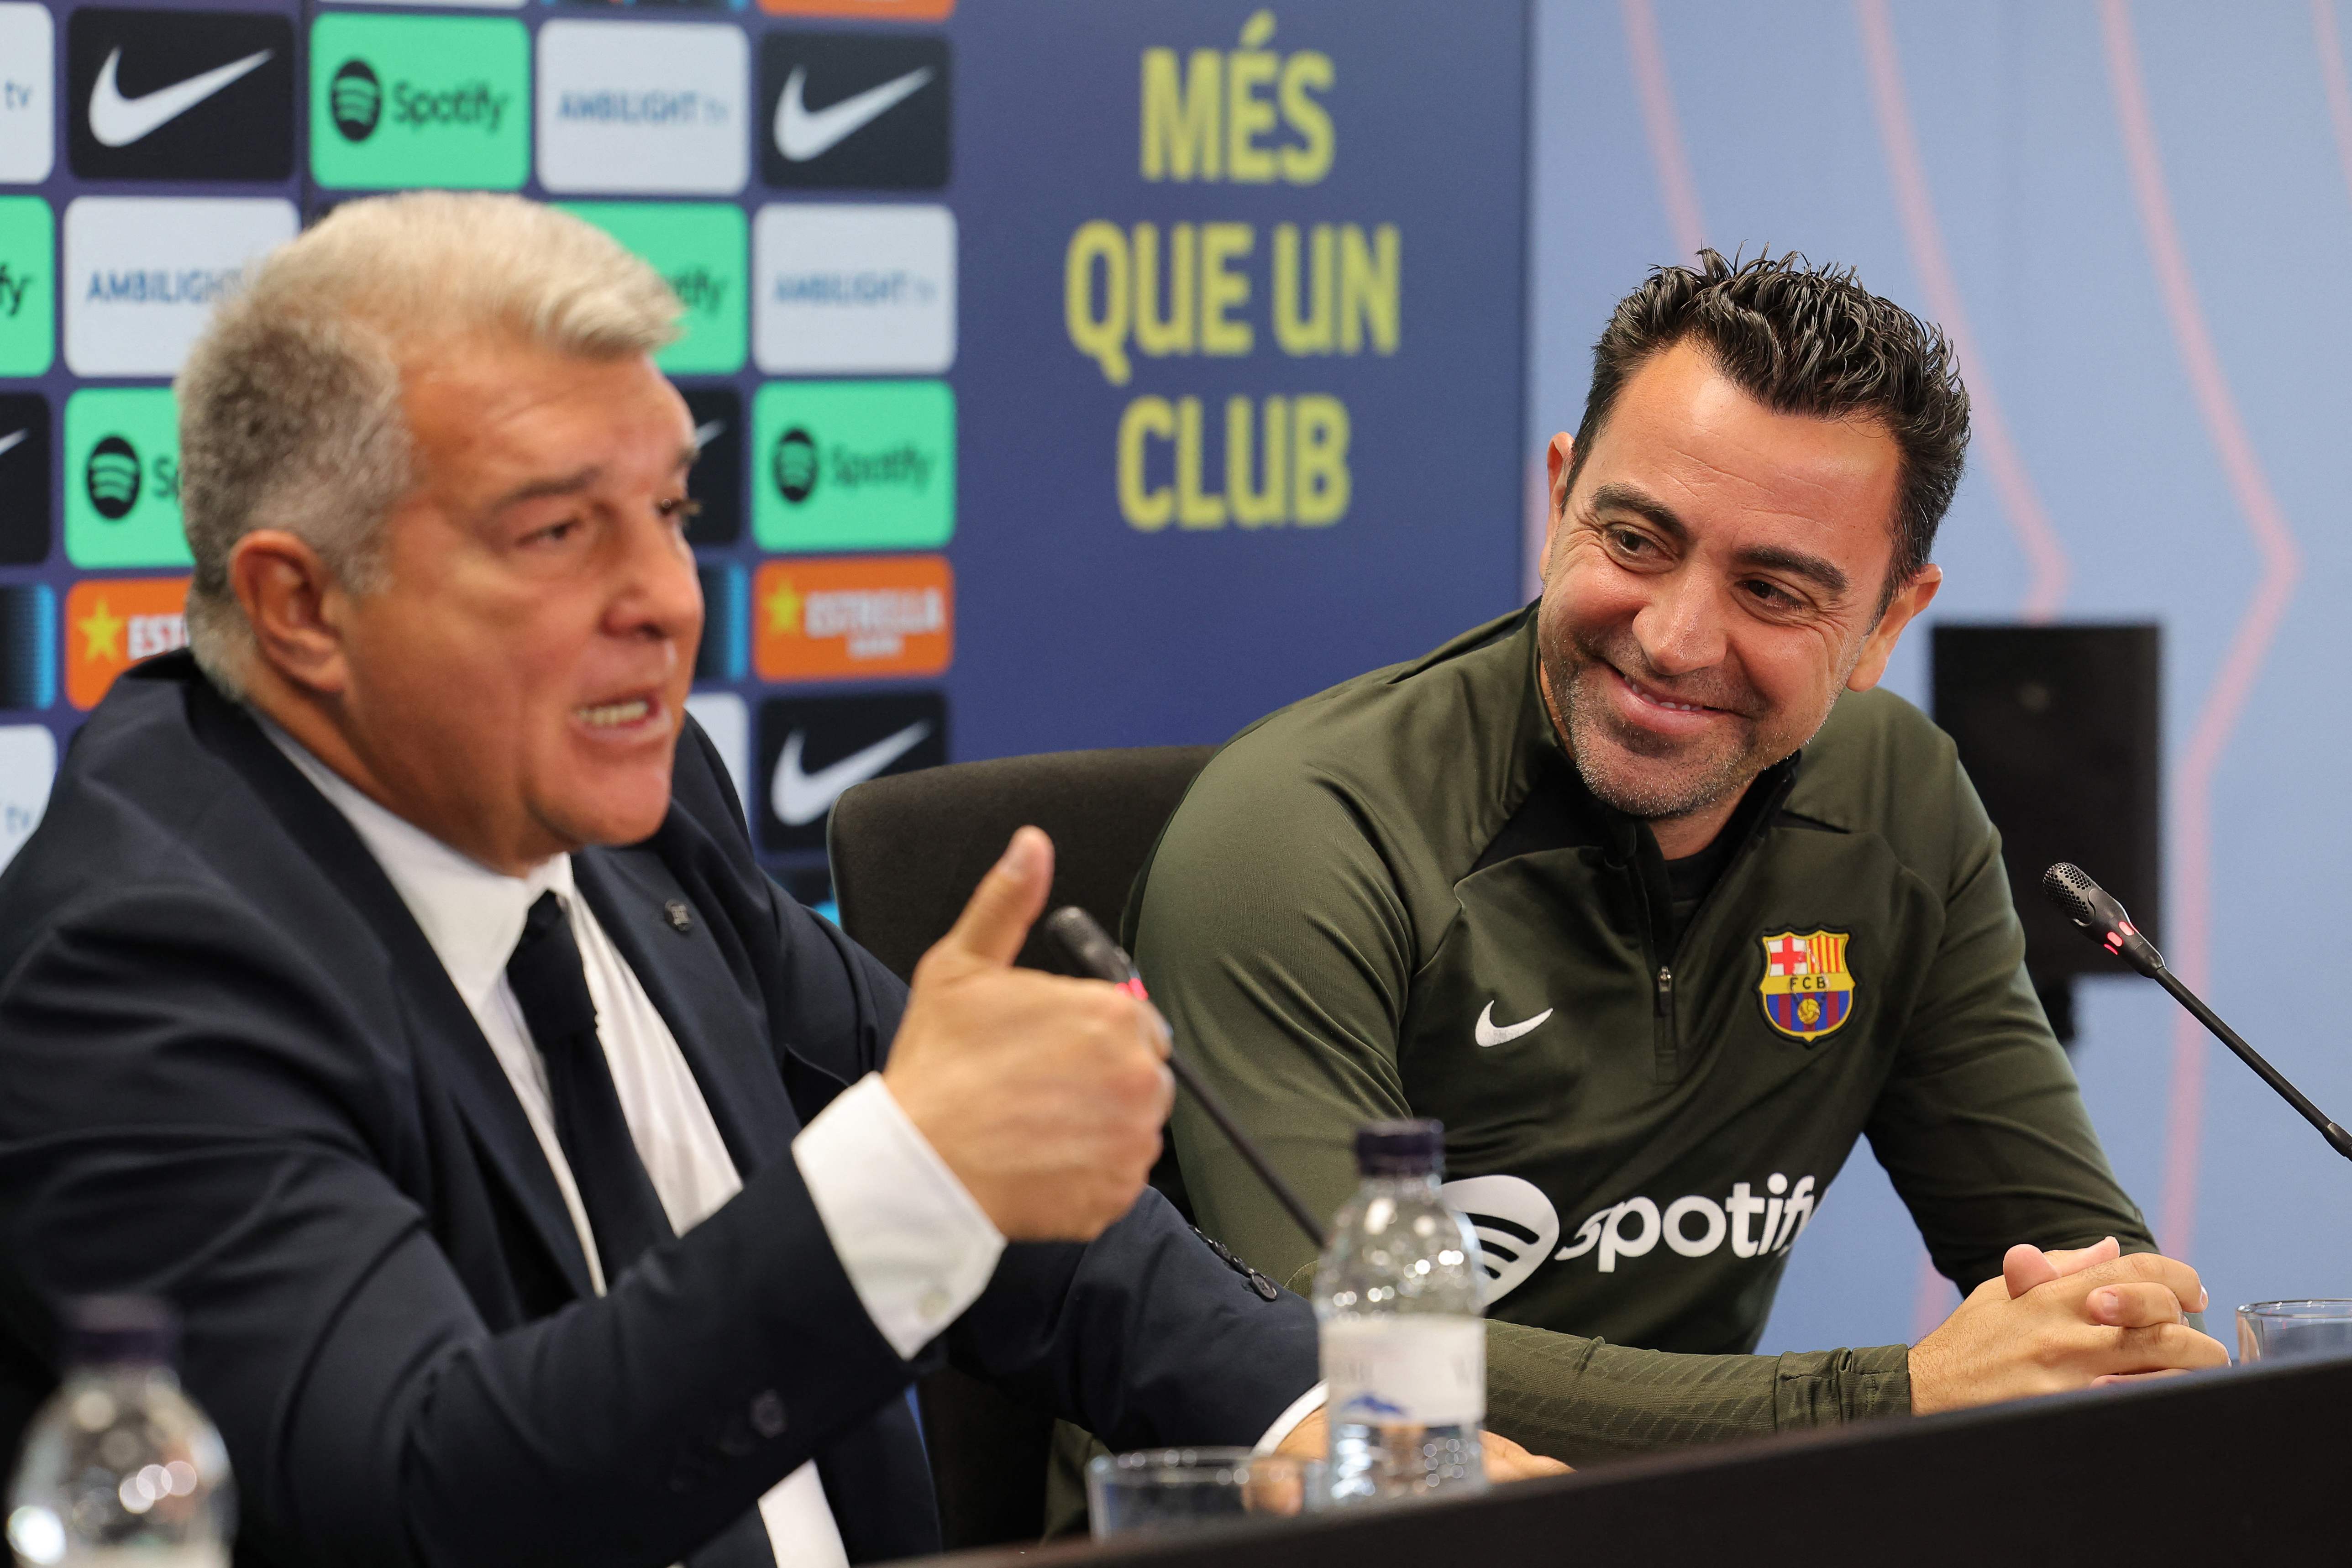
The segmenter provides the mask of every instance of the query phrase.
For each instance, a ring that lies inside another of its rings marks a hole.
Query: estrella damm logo
[[[1788,931],[1761,937],[1766,962],[1759,990],[1767,1019],[1779,1032],[1809,1044],[1841,1027],[1851,1014],[1855,986],[1845,957],[1850,934],[1816,930],[1807,935]]]
[[[66,610],[66,683],[68,698],[77,708],[94,708],[123,669],[138,662],[186,645],[184,607],[189,578],[105,579],[79,580],[69,591]]]

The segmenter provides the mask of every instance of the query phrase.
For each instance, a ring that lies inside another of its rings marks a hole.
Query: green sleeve
[[[2051,1030],[2023,967],[2024,945],[1994,829],[1956,763],[1951,818],[1957,840],[1942,939],[1913,1009],[1911,1028],[1866,1129],[1874,1153],[1915,1219],[1937,1268],[1964,1291],[1999,1273],[2004,1250],[2021,1241],[2053,1249],[2081,1247],[2113,1234],[2127,1253],[2156,1249],[2145,1220],[2114,1177],[2085,1112],[2072,1068]]]
[[[1173,819],[1144,874],[1129,935],[1139,968],[1183,1051],[1314,1211],[1328,1220],[1355,1187],[1352,1135],[1362,1122],[1409,1115],[1395,1051],[1416,946],[1404,895],[1383,862],[1373,836],[1340,787],[1297,769],[1255,768],[1245,742],[1215,758]],[[1317,1252],[1187,1095],[1179,1094],[1171,1135],[1197,1223],[1277,1281],[1304,1276]]]
[[[1573,1465],[1910,1413],[1908,1347],[1902,1345],[1766,1356],[1681,1354],[1629,1348],[1497,1320],[1487,1324],[1488,1386],[1487,1427],[1531,1449]]]

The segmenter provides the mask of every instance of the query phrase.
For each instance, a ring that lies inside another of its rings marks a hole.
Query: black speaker
[[[2071,977],[2077,974],[2122,972],[2124,967],[2086,939],[2039,891],[2042,873],[2056,861],[2073,861],[2116,896],[2154,940],[2161,934],[2161,816],[2160,629],[2155,624],[1937,624],[1932,635],[1933,716],[1957,743],[1959,758],[2002,836],[2004,862],[2027,938],[2027,966],[2061,1040],[2073,1040]]]

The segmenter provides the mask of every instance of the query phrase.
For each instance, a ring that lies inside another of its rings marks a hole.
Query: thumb
[[[2014,1300],[2041,1285],[2061,1277],[2061,1271],[2040,1248],[2025,1243],[2019,1243],[2009,1249],[2003,1259],[2003,1277],[2010,1299]]]
[[[961,955],[986,967],[1008,967],[1020,951],[1030,927],[1043,911],[1052,880],[1055,852],[1049,837],[1033,825],[1017,829],[1003,856],[982,879],[954,926],[932,951]]]

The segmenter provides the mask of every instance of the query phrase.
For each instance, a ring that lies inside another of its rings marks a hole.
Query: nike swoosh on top
[[[1492,1020],[1494,1003],[1490,1000],[1476,1021],[1474,1031],[1476,1042],[1481,1047],[1492,1047],[1509,1042],[1528,1033],[1549,1019],[1555,1009],[1550,1009],[1516,1024],[1497,1027]]]
[[[0,455],[4,455],[26,440],[29,434],[29,426],[4,436],[0,436]]]
[[[805,67],[795,67],[778,102],[772,129],[779,151],[788,161],[803,162],[818,157],[928,84],[935,73],[931,67],[923,67],[812,113],[804,106]]]
[[[721,419],[696,425],[693,437],[694,444],[698,451],[706,446],[727,429],[726,422]]]
[[[791,828],[805,825],[822,817],[845,789],[875,777],[927,737],[933,727],[929,720],[920,720],[813,773],[803,773],[801,763],[805,734],[797,728],[788,736],[773,776],[770,801],[779,820]]]
[[[266,49],[206,72],[130,99],[121,95],[117,75],[121,49],[111,50],[99,71],[89,105],[89,125],[94,139],[106,147],[121,147],[136,141],[213,96],[269,59],[273,51]]]

